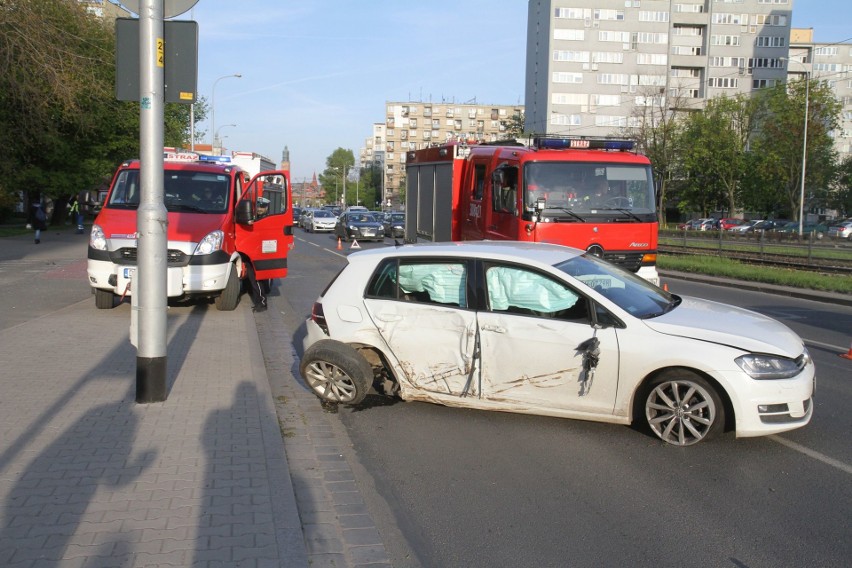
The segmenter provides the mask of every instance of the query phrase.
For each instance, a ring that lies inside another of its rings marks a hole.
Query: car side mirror
[[[238,202],[235,213],[236,223],[244,225],[249,225],[253,223],[252,204],[250,200],[246,199],[243,199]]]

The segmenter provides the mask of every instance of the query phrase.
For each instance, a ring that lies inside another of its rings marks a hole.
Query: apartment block
[[[791,42],[789,52],[788,77],[795,78],[809,77],[813,81],[825,81],[832,87],[836,98],[842,105],[839,128],[834,132],[835,148],[842,159],[848,158],[852,153],[852,47],[849,43],[831,44],[813,42],[813,29],[793,29],[791,33]]]
[[[506,138],[513,117],[524,115],[523,105],[484,105],[472,103],[437,102],[398,102],[388,101],[386,105],[385,123],[374,125],[373,139],[369,139],[361,153],[361,166],[380,161],[384,176],[384,202],[399,203],[399,188],[405,177],[406,152],[452,141],[476,142],[493,141]]]
[[[707,100],[718,95],[744,93],[771,86],[787,78],[786,62],[790,41],[793,0],[530,0],[528,14],[526,109],[526,130],[538,132],[601,136],[612,135],[635,123],[638,108],[664,96],[662,104],[687,109],[700,109]]]

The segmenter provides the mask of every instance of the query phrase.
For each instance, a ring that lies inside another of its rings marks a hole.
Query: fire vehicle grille
[[[115,264],[124,265],[137,265],[137,249],[132,247],[125,247],[110,253],[111,259]],[[189,257],[181,251],[172,249],[167,250],[167,265],[175,267],[186,266],[189,262]]]
[[[604,253],[602,258],[607,261],[620,267],[635,273],[640,269],[644,252],[614,252],[608,251]]]

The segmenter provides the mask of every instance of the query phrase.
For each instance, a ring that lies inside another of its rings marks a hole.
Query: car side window
[[[587,299],[563,283],[547,275],[518,266],[495,264],[488,264],[485,268],[485,281],[487,289],[487,310],[494,312],[503,312],[565,320],[580,321],[590,321]]]
[[[468,306],[467,293],[468,267],[465,262],[440,260],[431,261],[400,259],[391,259],[381,264],[372,278],[367,288],[366,295],[372,298],[390,299],[409,302],[436,304],[465,308]]]

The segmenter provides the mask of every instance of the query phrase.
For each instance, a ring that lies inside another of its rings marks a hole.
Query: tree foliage
[[[741,202],[741,183],[749,167],[747,148],[759,117],[760,107],[757,100],[743,95],[732,97],[720,97],[709,100],[702,112],[693,112],[687,115],[680,133],[679,145],[681,149],[682,203],[692,210],[699,209],[704,217],[712,211],[726,211],[733,216]]]
[[[345,149],[338,146],[326,160],[326,168],[319,176],[320,183],[324,189],[326,203],[340,205],[342,198],[344,204],[354,204],[355,198],[355,184],[345,179],[344,172],[348,173],[350,168],[355,164],[354,155],[351,149]],[[348,188],[351,183],[351,197]]]
[[[139,103],[117,101],[115,97],[115,35],[111,24],[91,15],[76,0],[1,0],[0,5],[0,142],[6,150],[0,169],[0,207],[16,201],[18,192],[53,197],[68,196],[98,185],[123,160],[139,156]],[[165,113],[165,140],[167,145],[185,146],[188,139],[189,109],[187,105],[168,104]],[[196,107],[196,115],[204,116],[207,107],[203,104]]]
[[[637,143],[637,150],[647,156],[654,166],[659,180],[658,203],[658,220],[662,223],[664,219],[667,191],[676,168],[678,157],[677,139],[680,128],[680,98],[676,96],[667,99],[659,90],[647,90],[639,97],[640,103],[635,106],[631,118],[635,126],[623,133]]]
[[[825,191],[831,185],[835,172],[837,158],[830,132],[837,128],[840,106],[830,86],[818,80],[807,81],[803,79],[780,85],[768,90],[759,100],[764,111],[751,146],[752,156],[752,172],[751,195],[756,198],[753,203],[759,207],[770,207],[776,203],[782,212],[797,220],[799,211],[805,135],[807,135],[807,148],[805,165],[806,210],[808,197]],[[807,132],[805,132],[805,107],[807,110]]]

